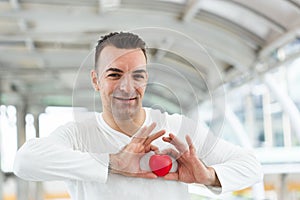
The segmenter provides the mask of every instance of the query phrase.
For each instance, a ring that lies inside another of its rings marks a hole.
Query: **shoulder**
[[[199,122],[196,121],[188,117],[183,114],[177,113],[170,113],[166,111],[162,112],[161,110],[149,108],[145,108],[146,111],[149,116],[149,120],[155,122],[162,127],[166,127],[172,131],[176,131],[182,130],[192,132],[196,131]]]
[[[74,115],[73,120],[65,124],[58,127],[52,134],[59,134],[63,133],[68,134],[74,134],[79,132],[86,131],[86,129],[89,129],[97,127],[97,118],[99,114],[100,113],[82,113],[82,114],[79,118],[78,114]]]
[[[98,125],[97,120],[97,115],[100,113],[88,113],[90,114],[85,114],[84,113],[85,117],[80,119],[75,117],[74,117],[73,121],[67,123],[59,127],[54,131],[51,133],[49,139],[52,139],[58,142],[60,141],[65,143],[66,141],[73,147],[74,147],[78,148],[84,144],[86,144],[86,141],[92,141],[94,137],[97,133],[97,129]]]
[[[150,121],[156,122],[160,128],[165,128],[169,130],[171,132],[176,134],[183,133],[187,134],[187,133],[191,136],[196,135],[200,132],[202,137],[203,137],[208,134],[209,130],[209,129],[206,124],[202,120],[191,118],[183,114],[177,113],[173,113],[163,112],[157,109],[147,108],[146,109],[150,117]]]
[[[158,109],[148,108],[150,107],[144,107],[145,111],[146,111],[147,115],[153,119],[159,119],[163,118],[174,119],[180,119],[185,116],[182,115],[177,113],[170,113],[167,111],[162,111]]]

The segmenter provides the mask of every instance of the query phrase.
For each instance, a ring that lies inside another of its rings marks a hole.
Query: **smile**
[[[138,97],[127,98],[129,97],[124,98],[126,97],[114,97],[115,99],[123,101],[127,101],[136,100],[137,98]]]

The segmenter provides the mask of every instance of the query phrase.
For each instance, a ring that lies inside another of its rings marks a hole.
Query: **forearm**
[[[67,180],[73,180],[96,181],[105,182],[107,178],[108,154],[91,154],[87,152],[74,151],[74,150],[50,143],[48,138],[43,138],[41,139],[36,139],[26,142],[17,153],[14,165],[14,173],[21,178],[26,180],[35,181]]]
[[[212,137],[209,138],[207,143],[213,144],[213,141],[216,141],[214,146],[208,154],[207,151],[200,151],[199,157],[203,160],[206,165],[213,168],[218,179],[221,185],[221,189],[220,192],[226,192],[233,191],[248,187],[262,180],[263,176],[261,166],[260,164],[252,152],[244,149],[220,139]]]
[[[259,163],[253,155],[249,154],[245,154],[244,157],[233,159],[222,164],[217,164],[212,166],[216,172],[217,175],[222,185],[222,192],[226,192],[231,191],[243,189],[263,180],[263,175],[261,167]]]

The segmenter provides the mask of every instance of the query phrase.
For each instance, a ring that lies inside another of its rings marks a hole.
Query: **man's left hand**
[[[167,180],[175,180],[184,182],[189,183],[197,183],[211,186],[215,186],[220,187],[221,185],[215,171],[212,167],[207,167],[197,156],[196,149],[193,144],[191,139],[187,134],[186,140],[188,147],[182,142],[173,134],[169,134],[169,137],[163,137],[163,141],[167,142],[173,145],[177,149],[167,149],[162,152],[164,154],[169,154],[177,159],[178,164],[178,168],[176,172],[171,172],[164,177]]]

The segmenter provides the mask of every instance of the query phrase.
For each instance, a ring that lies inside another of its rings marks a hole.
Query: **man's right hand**
[[[157,147],[151,144],[155,140],[165,134],[165,130],[161,130],[151,135],[150,135],[156,126],[154,122],[150,126],[146,126],[140,129],[137,134],[134,135],[130,143],[123,148],[119,153],[115,154],[110,154],[110,173],[120,174],[126,176],[146,178],[158,178],[155,174],[151,172],[141,170],[140,165],[140,159],[147,153],[151,151],[158,151]]]

